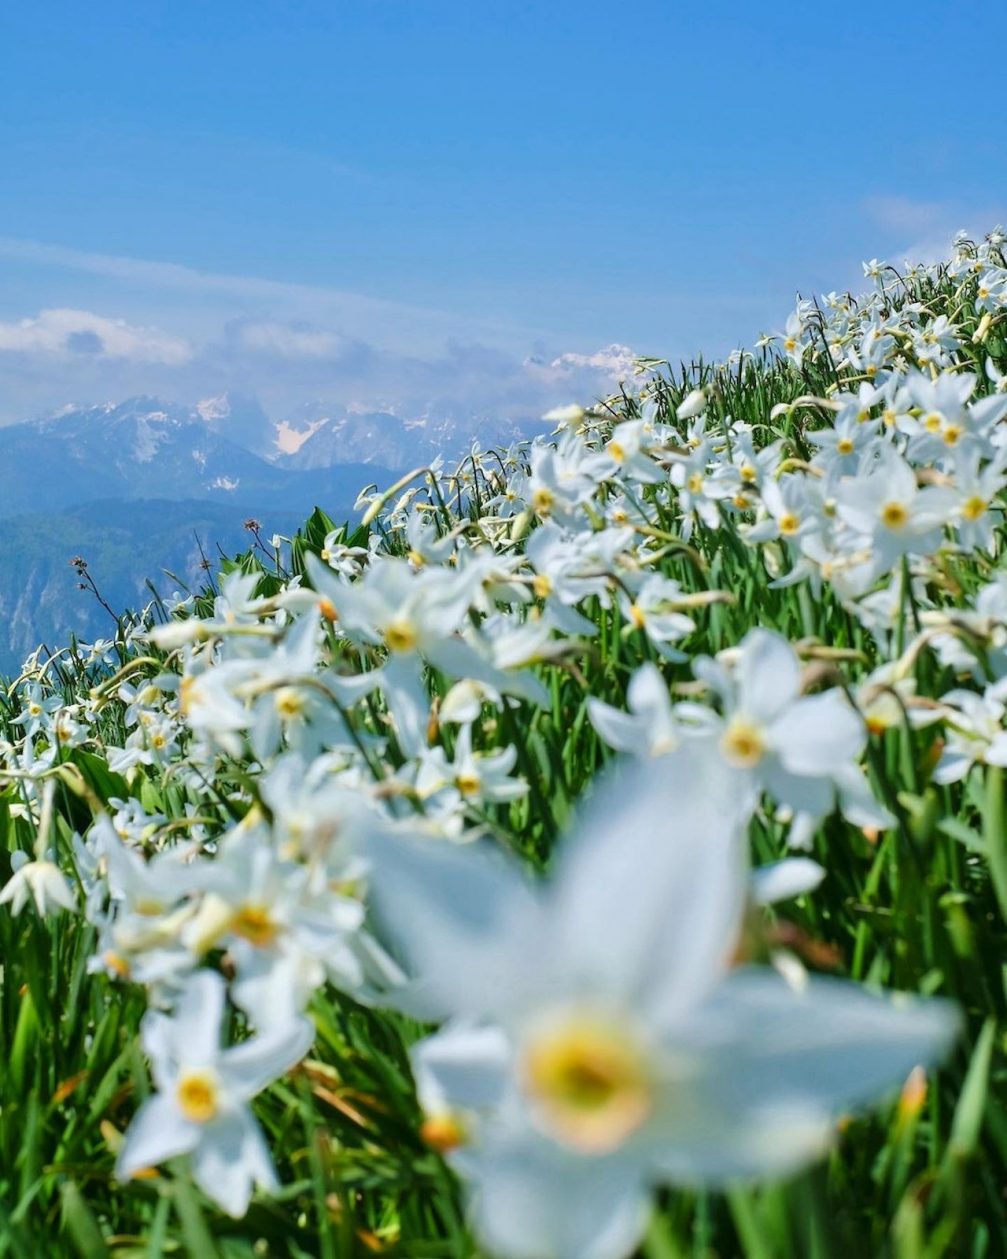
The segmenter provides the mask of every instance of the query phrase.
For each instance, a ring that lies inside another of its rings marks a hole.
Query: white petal
[[[228,1115],[203,1129],[203,1138],[192,1156],[193,1178],[206,1194],[235,1219],[245,1215],[254,1183],[273,1191],[279,1186],[273,1165],[260,1130],[249,1112],[241,1111]]]
[[[477,1231],[492,1251],[511,1259],[623,1259],[633,1251],[645,1228],[648,1212],[648,1197],[637,1169],[619,1160],[575,1157],[539,1142],[530,1141],[505,1149],[490,1150],[481,1154],[474,1169],[477,1180],[472,1204]]]
[[[753,898],[758,904],[768,905],[802,895],[817,888],[827,874],[823,867],[809,858],[796,857],[775,862],[752,871],[752,888]]]
[[[423,1009],[430,1018],[462,1013],[477,1016],[508,1009],[537,965],[544,922],[541,901],[516,864],[488,845],[469,845],[461,849],[440,842],[374,834],[366,851],[372,864],[371,897],[387,934],[401,946],[410,972],[417,977],[417,987],[410,995],[410,1009]]]
[[[697,742],[689,742],[668,756],[624,767],[604,781],[589,802],[581,829],[562,846],[552,891],[551,944],[539,966],[546,980],[546,966],[568,995],[579,987],[593,994],[646,1002],[659,1018],[669,1018],[716,980],[735,942],[745,891],[745,861],[738,839],[736,794],[732,776],[717,753]]]
[[[220,1070],[229,1090],[239,1097],[250,1098],[273,1081],[282,1076],[304,1057],[314,1040],[315,1027],[308,1019],[298,1018],[284,1025],[275,1026],[223,1052],[220,1058]]]
[[[625,712],[592,697],[587,700],[589,720],[601,739],[612,749],[643,757],[649,750],[649,723],[643,722],[639,716]]]
[[[793,1110],[817,1106],[825,1115],[836,1115],[848,1107],[874,1100],[899,1087],[914,1066],[931,1064],[947,1050],[960,1026],[955,1008],[945,1001],[875,996],[851,982],[815,977],[798,993],[768,969],[752,968],[733,973],[697,1014],[694,1024],[681,1037],[704,1065],[705,1087],[719,1109],[740,1114],[753,1107]]]
[[[503,1031],[496,1027],[475,1027],[463,1024],[449,1024],[439,1032],[422,1041],[410,1052],[419,1095],[425,1107],[436,1110],[438,1103],[455,1108],[478,1110],[497,1105],[503,1096],[512,1055],[510,1045]]]
[[[175,1062],[205,1065],[215,1062],[219,1053],[220,1033],[225,1001],[225,982],[217,972],[205,969],[197,971],[188,979],[170,1024],[170,1038]]]
[[[840,764],[851,761],[859,755],[866,738],[864,724],[840,691],[832,690],[824,693],[804,698],[790,706],[771,726],[771,738],[774,747],[788,771],[800,775],[827,775]]]
[[[136,1172],[195,1149],[200,1136],[199,1126],[186,1121],[171,1099],[161,1094],[156,1094],[144,1102],[136,1114],[126,1133],[124,1144],[119,1154],[116,1166],[116,1176],[120,1179],[128,1178]]]
[[[800,668],[796,655],[788,641],[775,632],[755,628],[747,633],[742,642],[737,668],[738,703],[745,716],[764,722],[770,721],[799,695],[800,683]]]

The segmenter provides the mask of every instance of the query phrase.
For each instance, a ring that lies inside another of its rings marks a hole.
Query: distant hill
[[[3,522],[3,550],[0,556],[0,676],[15,674],[26,655],[43,641],[53,648],[66,645],[72,634],[89,641],[97,636],[108,636],[116,626],[91,593],[77,589],[79,579],[70,562],[75,555],[83,556],[106,601],[117,611],[142,608],[153,598],[145,583],[148,578],[165,597],[179,589],[179,582],[165,574],[165,568],[194,589],[205,583],[199,545],[211,559],[219,559],[219,550],[231,556],[247,549],[252,540],[243,523],[251,512],[237,505],[151,499],[141,502],[95,501],[64,513],[34,513],[9,517]],[[265,541],[275,532],[292,534],[304,520],[304,513],[274,512],[260,516]],[[326,508],[338,520],[350,515],[351,502],[326,504]]]

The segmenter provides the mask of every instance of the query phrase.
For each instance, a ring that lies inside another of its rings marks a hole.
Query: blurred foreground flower
[[[730,968],[744,913],[747,869],[737,831],[737,791],[719,757],[688,747],[607,781],[597,793],[575,840],[562,850],[551,884],[538,889],[494,852],[452,849],[387,837],[375,839],[375,902],[415,969],[412,1007],[450,1020],[414,1050],[414,1068],[430,1135],[470,1186],[475,1227],[492,1252],[515,1259],[614,1259],[631,1253],[646,1224],[651,1186],[666,1181],[717,1185],[741,1177],[781,1175],[816,1157],[830,1144],[838,1114],[898,1087],[917,1064],[931,1062],[947,1049],[958,1025],[954,1008],[939,1001],[893,1003],[846,982],[812,978],[797,992],[767,967]]]
[[[117,1163],[117,1175],[123,1179],[160,1162],[184,1154],[191,1154],[192,1176],[205,1193],[235,1218],[245,1214],[254,1184],[266,1189],[278,1189],[275,1171],[262,1134],[248,1106],[249,1099],[300,1061],[312,1042],[314,1029],[306,1019],[296,1019],[225,1050],[219,1045],[225,1009],[225,982],[216,972],[202,970],[190,979],[173,1017],[155,1011],[147,1013],[142,1026],[144,1048],[150,1059],[158,1092],[143,1104],[129,1129]]]
[[[76,909],[76,901],[70,886],[65,877],[53,861],[46,859],[30,860],[24,852],[16,852],[11,856],[12,876],[0,893],[0,904],[10,903],[13,915],[19,914],[29,900],[33,901],[40,916],[45,916],[60,909],[72,910]]]

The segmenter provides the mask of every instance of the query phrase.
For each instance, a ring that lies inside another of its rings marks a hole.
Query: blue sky
[[[49,2],[7,4],[0,19],[0,327],[1,419],[19,418],[72,399],[93,401],[142,390],[184,400],[229,387],[256,391],[278,415],[317,395],[354,405],[523,411],[605,387],[605,367],[582,362],[612,343],[670,357],[728,349],[783,321],[796,293],[858,285],[861,258],[936,252],[960,225],[981,232],[1007,216],[1007,111],[996,65],[993,5],[925,2],[911,6],[643,2],[443,0]]]

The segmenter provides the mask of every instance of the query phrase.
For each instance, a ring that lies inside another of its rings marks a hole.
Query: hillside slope
[[[141,608],[151,601],[150,580],[162,595],[170,595],[180,584],[165,573],[166,569],[192,588],[199,588],[207,579],[200,562],[204,553],[216,566],[222,552],[229,555],[245,549],[251,540],[243,524],[249,514],[239,506],[153,499],[140,502],[96,501],[59,514],[40,512],[11,517],[4,521],[5,551],[0,568],[0,675],[16,672],[26,655],[42,641],[52,647],[67,643],[72,635],[87,640],[115,633],[115,624],[91,592],[79,590],[79,580],[70,560],[82,555],[105,600],[118,612]],[[265,535],[294,531],[301,517],[293,513],[276,512],[262,519]]]

